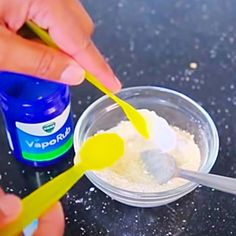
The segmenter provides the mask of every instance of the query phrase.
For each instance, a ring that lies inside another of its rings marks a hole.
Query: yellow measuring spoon
[[[98,80],[89,72],[87,70],[85,73],[85,78],[92,84],[109,97],[120,106],[128,118],[136,129],[143,137],[147,138],[150,136],[149,135],[146,122],[143,116],[132,106],[128,103],[121,99],[117,96],[112,93]],[[41,39],[43,41],[48,45],[55,48],[59,49],[57,45],[55,43],[51,38],[47,32],[39,27],[34,23],[30,21],[27,22],[28,27],[32,29]]]
[[[82,146],[78,154],[80,162],[69,169],[63,173],[59,175],[36,190],[22,200],[22,205],[23,207],[21,215],[14,221],[5,227],[0,230],[0,235],[8,236],[12,236],[17,235],[29,224],[35,219],[41,216],[46,210],[52,206],[78,181],[87,170],[97,170],[105,168],[111,166],[123,155],[124,151],[124,141],[117,134],[111,133],[105,133],[101,134],[98,134],[86,140]]]

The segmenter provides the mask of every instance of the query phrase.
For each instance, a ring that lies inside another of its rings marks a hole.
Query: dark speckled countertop
[[[122,81],[124,87],[140,85],[151,85],[168,87],[184,93],[198,102],[209,112],[216,124],[220,135],[220,150],[218,158],[212,172],[219,174],[236,177],[236,82],[236,0],[194,0],[190,1],[182,0],[170,1],[152,0],[99,0],[84,0],[84,4],[96,23],[95,41]],[[236,197],[205,187],[200,187],[181,199],[175,202],[162,207],[146,209],[131,207],[116,202],[97,189],[85,178],[85,177],[62,199],[67,223],[65,235],[71,236],[80,235],[138,236],[161,235],[159,236],[184,235],[200,236],[210,235],[219,236],[236,235]],[[66,168],[71,164],[73,153],[68,154],[68,158],[55,166],[45,169],[35,169],[24,166],[14,160],[8,147],[2,123],[1,124],[1,133],[0,146],[1,150],[0,167],[0,185],[8,192],[15,193],[23,197],[34,189]],[[82,86],[72,89],[72,102],[75,120],[77,120],[86,107],[101,95],[97,90],[84,82]]]

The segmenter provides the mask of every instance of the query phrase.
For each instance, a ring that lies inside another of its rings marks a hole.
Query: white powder
[[[131,191],[144,192],[158,192],[173,189],[186,183],[187,181],[180,178],[174,178],[165,184],[159,185],[155,179],[148,173],[140,157],[140,153],[148,149],[158,148],[160,151],[168,153],[174,157],[177,163],[178,167],[190,170],[197,170],[200,165],[200,152],[198,147],[195,143],[192,135],[178,128],[169,126],[166,120],[158,116],[155,112],[147,110],[140,110],[140,111],[147,121],[150,134],[149,141],[140,136],[129,121],[122,121],[116,126],[106,131],[100,131],[103,132],[114,132],[121,136],[125,141],[125,151],[124,156],[119,159],[112,167],[104,169],[105,170],[95,172],[100,178],[114,186]]]

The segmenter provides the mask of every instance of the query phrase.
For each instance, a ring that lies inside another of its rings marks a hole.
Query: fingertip
[[[0,218],[1,226],[6,224],[16,219],[19,215],[22,209],[22,204],[20,198],[12,194],[6,194],[0,197]]]
[[[39,219],[39,224],[38,228],[34,234],[32,235],[37,236],[51,235],[56,236],[62,236],[64,231],[65,224],[64,219],[64,215],[62,206],[60,202],[57,203]]]
[[[122,87],[122,85],[119,79],[115,76],[111,76],[107,77],[107,75],[105,80],[104,78],[106,77],[98,77],[98,79],[102,82],[105,87],[111,91],[111,92],[116,93],[120,91]]]

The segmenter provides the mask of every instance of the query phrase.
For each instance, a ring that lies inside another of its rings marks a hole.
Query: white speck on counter
[[[139,134],[137,132],[129,121],[122,121],[116,126],[106,131],[101,132],[115,132],[123,138],[125,142],[125,151],[124,156],[119,159],[113,166],[104,170],[95,172],[100,178],[114,186],[131,191],[144,192],[154,192],[165,191],[179,187],[188,181],[180,178],[173,178],[165,184],[160,185],[146,169],[140,157],[141,153],[146,150],[155,148],[160,150],[162,152],[171,154],[176,162],[178,167],[190,170],[198,170],[200,163],[200,152],[198,147],[194,141],[194,136],[176,127],[171,127],[165,119],[158,116],[155,112],[147,110],[139,110],[146,120],[147,120],[150,136],[149,140],[146,140]]]
[[[191,62],[189,65],[190,68],[193,69],[197,69],[198,68],[198,64],[195,62]]]
[[[123,8],[123,6],[124,6],[122,2],[119,2],[118,5],[119,8]]]
[[[91,192],[92,192],[96,189],[93,187],[92,187],[88,190]]]
[[[83,198],[82,198],[75,200],[75,203],[79,204],[77,203],[83,203]]]

